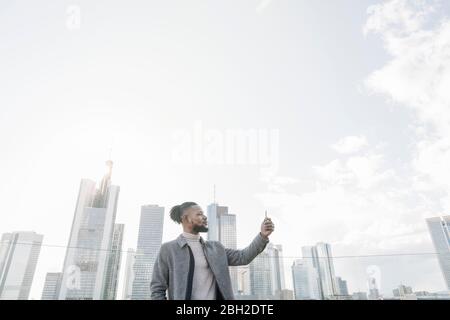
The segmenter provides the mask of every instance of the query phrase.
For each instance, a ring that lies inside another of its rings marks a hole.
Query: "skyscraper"
[[[216,203],[211,203],[213,204],[208,205],[207,209],[208,225],[208,241],[221,241],[221,235],[220,233],[222,229],[221,226],[221,217],[228,214],[228,207],[224,206],[220,206]],[[227,234],[227,240],[230,240],[230,235],[231,234]],[[231,219],[226,219],[229,221]]]
[[[134,277],[134,265],[135,261],[136,253],[134,249],[128,249],[127,252],[125,270],[125,274],[124,285],[122,295],[122,299],[125,300],[130,300],[132,297],[132,292]]]
[[[285,289],[284,274],[284,267],[282,249],[282,245],[276,245],[269,243],[266,249],[269,255],[269,260],[271,265],[270,267],[271,273],[272,289],[273,293],[277,298],[281,298],[281,292]]]
[[[264,300],[269,299],[273,299],[273,286],[272,277],[273,273],[271,269],[272,265],[270,259],[270,255],[266,249],[255,258],[250,264],[250,280],[251,294],[259,299]]]
[[[298,259],[293,262],[292,268],[291,266],[294,289],[295,300],[308,300],[313,299],[311,292],[311,285],[309,275],[308,265],[305,259]]]
[[[115,300],[116,298],[117,289],[121,259],[122,244],[124,231],[124,224],[115,224],[114,229],[111,250],[109,254],[108,264],[106,278],[106,282],[103,300]]]
[[[116,213],[120,188],[111,184],[111,178],[113,162],[109,160],[106,164],[107,170],[98,188],[93,180],[83,179],[81,182],[64,263],[63,276],[59,299],[64,300],[99,300],[107,296],[105,291],[108,287],[108,268],[112,251]]]
[[[228,207],[224,206],[220,206],[216,203],[212,203],[207,207],[208,225],[208,241],[219,241],[227,248],[233,249],[237,249],[236,219],[236,215],[230,214],[228,212]],[[238,267],[230,267],[230,276],[232,284],[233,291],[236,295],[238,292]]]
[[[448,290],[450,290],[450,215],[447,216],[428,218],[427,221],[428,228],[436,251],[438,255],[438,259],[441,270]]]
[[[250,281],[251,295],[255,296],[259,299],[281,299],[285,287],[284,280],[284,269],[283,264],[282,249],[281,245],[275,245],[271,243],[268,243],[264,251],[255,258],[250,264]]]
[[[319,300],[324,299],[322,291],[321,281],[319,275],[319,261],[317,252],[316,247],[312,246],[306,246],[302,248],[303,263],[305,264],[305,268],[308,276],[307,277],[308,280],[309,294],[310,299]]]
[[[319,277],[321,282],[322,292],[324,297],[326,298],[334,296],[338,294],[336,287],[336,283],[335,276],[334,267],[331,250],[331,246],[326,243],[317,243],[316,247],[318,255],[317,255],[319,266]]]
[[[0,246],[0,300],[28,300],[37,262],[42,244],[43,236],[34,232],[20,232],[6,233],[2,235]]]
[[[310,275],[311,291],[316,292],[317,290],[317,296],[314,292],[313,295],[318,297],[318,299],[328,299],[338,295],[334,270],[334,267],[330,245],[325,243],[318,243],[314,246],[302,247],[303,257],[307,262]],[[314,279],[317,279],[317,286],[315,283]]]
[[[134,276],[132,288],[132,294],[131,298],[134,300],[147,300],[151,298],[150,284],[152,277],[153,267],[160,249],[162,242],[164,215],[164,207],[160,207],[157,205],[147,205],[141,207],[141,213],[137,249],[135,260],[133,266]]]
[[[336,277],[336,284],[337,292],[339,296],[348,296],[349,294],[347,285],[347,281],[344,280],[340,277]]]
[[[59,298],[60,286],[61,286],[62,274],[61,272],[55,272],[51,273],[47,273],[41,298],[41,300],[56,300]]]

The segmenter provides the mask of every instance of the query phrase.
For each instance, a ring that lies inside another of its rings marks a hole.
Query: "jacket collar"
[[[186,239],[181,233],[176,240],[180,247],[185,247],[183,246],[187,245],[187,243]],[[200,242],[203,246],[205,243],[204,238],[200,237]]]

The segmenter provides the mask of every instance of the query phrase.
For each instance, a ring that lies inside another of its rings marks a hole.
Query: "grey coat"
[[[189,268],[190,257],[187,242],[181,234],[177,239],[163,244],[156,261],[154,265],[151,286],[151,300],[162,300],[167,299],[166,290],[168,290],[168,299],[173,300],[184,300],[186,296]],[[225,248],[219,241],[204,241],[201,237],[200,239],[205,255],[207,261],[216,280],[216,286],[219,292],[219,296],[226,300],[232,300],[234,298],[228,266],[232,266],[247,265],[259,254],[264,250],[269,240],[264,239],[259,233],[247,248],[241,250],[237,250]]]

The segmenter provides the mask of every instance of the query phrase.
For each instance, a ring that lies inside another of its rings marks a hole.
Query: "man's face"
[[[208,229],[207,218],[204,214],[200,206],[196,205],[185,210],[184,217],[183,217],[186,222],[190,224],[192,224],[193,231],[200,232],[208,232]]]

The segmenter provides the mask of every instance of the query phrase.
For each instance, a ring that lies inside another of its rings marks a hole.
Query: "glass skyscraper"
[[[115,221],[120,187],[111,185],[112,161],[106,161],[107,170],[98,188],[96,188],[96,182],[84,178],[81,182],[73,221],[64,263],[63,276],[60,291],[59,300],[101,300],[110,294],[106,292],[110,287],[108,270],[110,265],[111,254],[113,249]],[[115,252],[119,254],[120,250]]]
[[[111,250],[109,254],[108,264],[106,276],[106,281],[103,300],[115,300],[116,298],[119,275],[121,260],[122,244],[124,232],[124,224],[115,224],[112,243]]]
[[[347,281],[342,279],[341,277],[336,277],[336,284],[339,296],[349,296],[348,288],[347,285]]]
[[[285,289],[284,270],[283,253],[282,246],[278,244],[279,245],[274,245],[269,242],[267,250],[268,250],[271,263],[271,268],[272,276],[271,276],[273,292],[279,298],[281,298],[281,292]]]
[[[60,272],[54,272],[50,273],[47,273],[42,294],[41,300],[56,300],[59,298],[60,286],[61,288],[62,273]]]
[[[448,290],[450,290],[450,216],[448,215],[446,216],[428,218],[427,221],[428,228],[437,254],[438,254],[438,259],[441,270]]]
[[[313,299],[311,293],[311,286],[309,278],[309,274],[308,265],[304,259],[298,259],[293,262],[293,264],[291,268],[292,272],[292,276],[294,288],[294,294],[296,300],[308,300]]]
[[[310,288],[310,294],[312,299],[326,299],[333,298],[338,295],[338,289],[337,289],[333,262],[331,250],[331,245],[324,243],[317,243],[316,246],[306,246],[302,248],[302,253],[308,268]]]
[[[321,283],[322,293],[325,298],[332,297],[338,295],[338,292],[336,286],[335,274],[334,267],[331,250],[331,246],[326,243],[317,243],[316,246],[317,254],[319,269],[319,276]]]
[[[212,203],[207,207],[208,225],[208,241],[220,241],[226,248],[237,249],[236,219],[236,215],[228,213],[228,206],[220,206],[216,203]],[[238,293],[238,267],[229,267],[231,280],[233,291],[235,295]]]
[[[20,232],[6,233],[2,235],[0,246],[0,300],[26,300],[28,299],[35,271],[42,244],[43,236],[34,232]]]
[[[134,272],[133,268],[135,261],[136,254],[135,250],[131,248],[127,250],[126,260],[125,271],[125,276],[122,295],[122,299],[125,300],[130,300],[132,297],[132,289],[134,276]]]
[[[133,279],[131,299],[136,300],[147,300],[151,298],[150,284],[152,277],[153,267],[160,249],[162,242],[164,215],[164,208],[157,205],[147,205],[141,207],[141,213],[137,249],[133,266]]]
[[[250,279],[251,295],[255,296],[258,299],[265,300],[274,298],[273,293],[273,286],[272,277],[273,275],[271,259],[269,253],[266,249],[255,258],[250,264]]]
[[[255,296],[259,299],[281,299],[282,291],[284,289],[284,270],[282,258],[282,249],[281,245],[275,245],[269,242],[264,251],[255,258],[250,264],[250,280],[251,294]]]

